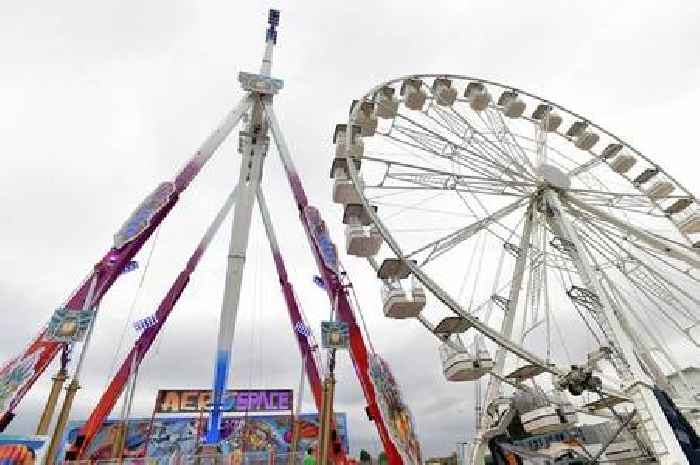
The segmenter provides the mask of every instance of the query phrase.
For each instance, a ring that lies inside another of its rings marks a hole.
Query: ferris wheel
[[[347,254],[366,258],[380,282],[384,316],[391,318],[414,318],[437,337],[444,376],[449,381],[489,381],[478,411],[477,429],[481,434],[498,426],[500,405],[506,403],[517,410],[526,433],[542,434],[577,423],[577,414],[609,416],[627,412],[636,434],[616,437],[605,452],[609,461],[652,457],[671,464],[681,452],[650,386],[659,386],[684,405],[698,403],[696,388],[684,377],[677,353],[698,353],[700,334],[700,206],[692,193],[657,163],[599,125],[551,101],[513,87],[481,79],[454,75],[415,75],[383,82],[352,103],[347,123],[337,125],[334,133],[333,200],[343,206]]]

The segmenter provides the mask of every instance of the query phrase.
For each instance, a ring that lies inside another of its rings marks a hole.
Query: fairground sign
[[[293,400],[293,391],[289,389],[277,389],[275,390],[228,390],[223,394],[221,410],[227,412],[264,412],[287,411],[292,410]],[[158,390],[155,412],[160,413],[181,413],[207,411],[211,410],[211,390]]]

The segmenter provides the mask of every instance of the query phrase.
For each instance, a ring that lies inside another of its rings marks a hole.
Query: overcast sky
[[[330,202],[331,135],[334,125],[347,117],[349,103],[382,80],[415,73],[452,73],[481,77],[511,84],[562,104],[621,136],[669,171],[695,193],[700,164],[697,152],[700,4],[692,1],[474,2],[351,1],[247,2],[205,0],[37,1],[4,3],[0,11],[0,244],[0,308],[3,334],[0,338],[0,361],[16,355],[64,300],[111,244],[112,235],[142,198],[162,180],[168,181],[241,95],[236,73],[259,70],[268,7],[282,10],[273,74],[286,82],[276,101],[277,112],[309,196],[326,218],[338,243],[342,245],[341,210]],[[151,314],[237,179],[237,137],[225,143],[162,226],[141,294],[137,295],[139,273],[122,277],[104,299],[72,418],[84,418],[114,371],[114,360],[128,348],[136,335],[127,323],[130,304],[137,297],[132,319]],[[354,279],[375,347],[390,362],[412,408],[426,455],[447,454],[473,430],[473,394],[470,384],[447,384],[441,375],[436,342],[412,321],[395,322],[382,318],[378,286],[364,261],[344,259]],[[134,415],[149,416],[157,388],[207,388],[210,384],[228,241],[228,225],[211,247],[141,371]],[[300,366],[263,231],[257,219],[252,231],[231,378],[232,387],[297,387]],[[272,214],[305,311],[315,325],[327,315],[327,298],[310,282],[315,271],[275,152],[266,164],[264,183]],[[376,434],[363,413],[364,402],[347,357],[340,358],[336,409],[348,412],[352,453],[362,447],[377,450]],[[50,381],[47,374],[25,399],[10,432],[32,433]],[[138,257],[142,264],[151,248],[149,243]]]

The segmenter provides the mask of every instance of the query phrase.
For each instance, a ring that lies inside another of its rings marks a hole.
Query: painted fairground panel
[[[41,465],[44,461],[44,456],[48,444],[48,440],[47,436],[32,435],[30,436],[0,434],[0,464],[7,465]]]
[[[206,433],[207,419],[196,416],[184,417],[156,418],[153,423],[148,441],[151,418],[139,418],[130,420],[124,453],[125,457],[151,457],[167,459],[174,455],[197,455]],[[251,416],[226,417],[222,420],[220,449],[221,453],[234,453],[267,452],[272,450],[277,454],[289,453],[292,440],[292,427],[289,415],[257,415]],[[84,459],[108,459],[112,457],[114,441],[117,433],[117,422],[109,419],[97,434],[91,444]],[[300,417],[299,450],[305,450],[316,445],[319,429],[318,414],[302,414]],[[345,413],[335,413],[336,425],[344,449],[349,452],[349,443]],[[70,422],[62,444],[73,442],[84,421]],[[57,457],[64,456],[62,450]]]
[[[422,465],[421,451],[412,414],[403,400],[400,389],[387,363],[379,355],[375,354],[370,357],[370,376],[376,392],[379,409],[395,447],[402,457],[404,464],[409,465]]]
[[[260,389],[256,390],[248,389],[233,389],[222,392],[221,410],[225,412],[252,413],[265,412],[282,412],[291,410],[293,403],[293,391],[289,389]],[[211,389],[205,390],[159,390],[156,403],[156,413],[193,413],[211,410]]]

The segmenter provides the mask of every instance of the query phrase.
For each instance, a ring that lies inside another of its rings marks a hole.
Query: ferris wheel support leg
[[[557,193],[549,189],[544,192],[545,201],[554,209],[553,220],[559,227],[568,240],[572,242],[578,252],[574,261],[586,286],[596,293],[600,300],[604,316],[616,340],[627,367],[621,366],[616,366],[623,379],[628,385],[628,392],[640,416],[641,425],[645,432],[654,453],[662,465],[688,464],[688,461],[652,390],[638,382],[645,377],[636,355],[633,341],[627,335],[616,317],[614,308],[586,254],[586,250],[576,230],[568,218]]]
[[[233,342],[249,235],[252,212],[262,173],[262,169],[268,146],[267,129],[262,116],[262,105],[258,99],[254,104],[246,133],[242,133],[240,150],[241,158],[238,186],[238,200],[235,207],[228,257],[224,294],[220,317],[220,323],[215,360],[211,402],[212,406],[206,439],[207,443],[217,443],[220,439],[221,408],[223,394],[227,384],[231,361],[231,353]]]
[[[525,214],[525,220],[519,246],[519,250],[513,273],[512,283],[509,293],[507,309],[502,323],[500,332],[503,337],[510,339],[512,334],[518,302],[523,281],[525,268],[527,262],[533,218],[533,203],[531,202]],[[487,406],[498,396],[501,384],[500,378],[504,377],[505,364],[508,352],[504,348],[500,347],[496,353],[495,364],[493,371],[497,376],[492,376],[489,380],[484,405]],[[481,426],[482,430],[485,425],[486,417],[485,416]]]
[[[515,264],[507,309],[501,327],[501,335],[507,339],[511,338],[518,303],[527,261],[534,212],[532,201],[526,211],[524,224],[519,247],[519,253]],[[488,383],[487,390],[483,405],[487,407],[498,396],[504,375],[505,363],[509,351],[500,346],[496,353],[495,365],[493,371],[496,376],[491,376]],[[487,444],[483,438],[479,438],[478,442],[472,450],[472,465],[481,465],[484,461]],[[487,428],[488,416],[484,414],[478,426],[482,433]]]

